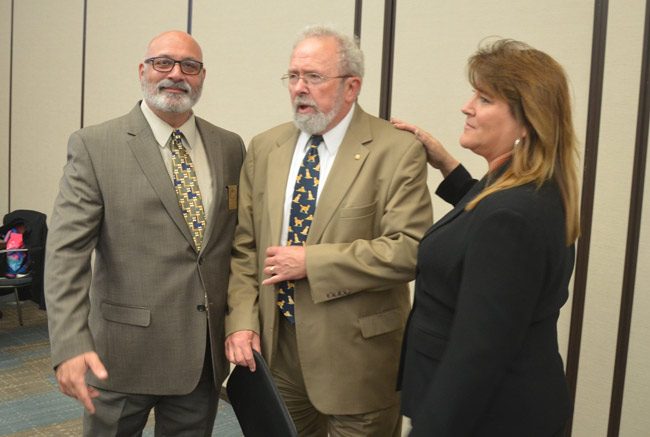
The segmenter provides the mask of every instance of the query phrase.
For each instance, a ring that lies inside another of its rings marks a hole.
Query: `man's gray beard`
[[[294,113],[294,123],[300,130],[305,132],[310,135],[322,133],[327,127],[334,117],[336,112],[331,111],[327,114],[320,112],[313,114],[302,114]]]
[[[339,112],[344,102],[342,92],[339,94],[332,110],[327,113],[321,112],[315,105],[312,99],[298,96],[292,104],[294,112],[294,123],[298,129],[305,132],[310,135],[325,133],[324,132],[331,122]],[[313,114],[299,114],[296,107],[300,104],[305,104],[312,105],[312,107],[316,112]]]
[[[179,82],[175,82],[170,79],[164,79],[157,83],[148,82],[144,77],[141,81],[141,87],[145,101],[153,109],[157,109],[163,112],[178,113],[183,113],[189,111],[198,101],[200,97],[202,89],[200,85],[193,88],[185,81]],[[160,89],[164,87],[172,87],[173,85],[188,92],[181,94],[167,92]]]

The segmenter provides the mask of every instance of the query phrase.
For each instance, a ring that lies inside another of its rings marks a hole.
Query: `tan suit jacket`
[[[204,144],[213,182],[214,195],[201,252],[197,252],[181,212],[173,186],[153,134],[138,104],[129,114],[96,126],[87,127],[71,135],[68,146],[68,159],[52,215],[47,250],[45,283],[53,362],[55,366],[67,359],[88,351],[97,351],[110,376],[103,382],[89,376],[90,384],[114,391],[143,394],[186,394],[195,387],[201,375],[209,330],[216,385],[220,385],[229,370],[225,359],[223,328],[231,246],[236,220],[236,206],[228,201],[228,186],[237,186],[245,151],[240,137],[197,118],[197,126]],[[94,251],[94,266],[91,274],[91,255]],[[207,318],[204,305],[208,301]]]
[[[399,399],[395,390],[402,333],[410,307],[408,282],[414,278],[418,241],[432,221],[430,198],[426,185],[426,160],[423,146],[410,134],[396,129],[387,122],[366,114],[358,105],[319,199],[306,247],[307,278],[296,283],[295,303],[297,343],[306,386],[312,403],[324,414],[357,414],[393,406]],[[263,353],[272,366],[278,322],[277,287],[261,286],[265,248],[280,244],[285,189],[291,160],[299,132],[291,122],[257,135],[251,142],[241,175],[239,223],[236,232],[228,299],[229,313],[226,319],[226,334],[241,330],[261,331]]]

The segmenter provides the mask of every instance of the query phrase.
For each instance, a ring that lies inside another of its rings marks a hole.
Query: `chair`
[[[23,326],[22,310],[20,302],[19,289],[32,286],[33,279],[31,273],[29,273],[24,276],[12,278],[0,277],[0,295],[10,294],[13,291],[15,298],[19,324]],[[29,252],[29,249],[24,248],[22,249],[0,249],[0,255],[3,261],[0,265],[6,265],[6,254],[12,252]],[[2,316],[2,312],[0,312],[0,319]]]
[[[45,247],[47,235],[46,215],[37,211],[29,210],[16,210],[5,215],[3,219],[3,225],[0,229],[0,236],[4,236],[9,229],[20,225],[24,226],[23,239],[24,247],[23,251],[28,251],[30,263],[28,274],[22,277],[14,278],[7,278],[0,274],[0,295],[5,295],[13,292],[16,298],[17,310],[20,324],[23,325],[20,300],[29,298],[38,304],[41,309],[45,309],[44,289],[43,285],[44,271]],[[0,250],[0,272],[5,273],[4,264],[7,250]]]

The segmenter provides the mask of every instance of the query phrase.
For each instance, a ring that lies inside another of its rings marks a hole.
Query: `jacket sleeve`
[[[371,239],[360,239],[344,243],[325,243],[306,246],[307,275],[313,301],[317,303],[345,296],[349,294],[364,291],[384,289],[413,280],[415,275],[416,257],[419,241],[424,232],[432,224],[432,215],[430,197],[426,184],[427,169],[425,153],[421,143],[414,141],[402,156],[388,184],[386,203],[381,215],[378,235]],[[332,290],[340,291],[332,294]]]
[[[255,232],[252,189],[255,164],[255,148],[251,142],[240,173],[239,191],[238,222],[235,233],[231,259],[231,270],[228,291],[228,311],[225,322],[225,335],[227,336],[237,331],[250,330],[260,333],[258,310],[258,259]]]
[[[440,183],[436,191],[436,194],[445,201],[455,206],[477,181],[478,180],[472,178],[472,177],[462,164],[460,164]]]
[[[103,201],[90,156],[80,133],[73,133],[69,139],[67,162],[53,210],[46,248],[45,277],[45,294],[47,305],[52,360],[55,367],[62,362],[82,353],[94,350],[94,345],[88,324],[90,303],[89,292],[91,280],[91,255],[97,243],[103,212]]]

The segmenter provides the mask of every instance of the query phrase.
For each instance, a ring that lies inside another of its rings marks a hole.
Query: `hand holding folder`
[[[252,373],[248,367],[236,366],[229,378],[226,389],[229,398],[245,437],[297,437],[297,431],[284,402],[274,383],[271,373],[264,359],[260,354],[253,350],[256,367],[256,371]]]

